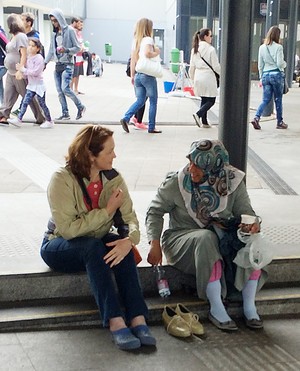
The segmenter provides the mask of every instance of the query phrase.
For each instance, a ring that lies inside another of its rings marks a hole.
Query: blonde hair
[[[141,42],[144,37],[149,37],[153,38],[153,24],[152,20],[145,18],[141,18],[136,24],[134,33],[135,41],[135,50],[134,52],[138,59],[138,55],[140,48]]]

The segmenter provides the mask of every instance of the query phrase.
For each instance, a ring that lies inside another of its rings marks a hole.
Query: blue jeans
[[[137,99],[135,103],[131,105],[127,112],[125,113],[124,120],[129,123],[130,118],[145,104],[147,96],[149,98],[149,104],[150,102],[149,111],[149,116],[148,131],[152,131],[155,129],[155,125],[157,106],[158,95],[157,88],[157,82],[156,78],[142,73],[136,73],[134,79],[135,93]]]
[[[70,98],[75,104],[78,110],[83,108],[83,106],[81,102],[70,87],[70,84],[72,79],[74,67],[73,65],[65,65],[65,69],[63,71],[59,72],[55,71],[54,73],[54,77],[59,99],[62,109],[62,114],[65,115],[69,115],[69,112],[67,103],[66,96]]]
[[[264,72],[262,76],[263,94],[263,100],[258,108],[255,117],[260,118],[267,104],[271,101],[273,94],[274,96],[275,105],[276,109],[277,123],[279,124],[283,121],[282,112],[282,100],[284,81],[284,74],[279,71],[272,71],[268,72]]]
[[[3,78],[7,71],[6,67],[2,66],[0,66],[0,106],[2,106],[3,102],[4,93]]]
[[[199,110],[197,113],[198,116],[201,117],[202,121],[203,124],[206,125],[208,124],[207,115],[208,110],[215,104],[216,98],[217,97],[203,97],[205,96],[201,97],[201,105]]]
[[[120,305],[123,305],[125,310],[125,320],[129,323],[135,317],[141,315],[148,316],[148,310],[143,297],[133,253],[132,251],[117,265],[111,268],[105,262],[103,258],[110,249],[104,243],[118,239],[119,235],[109,234],[102,239],[90,237],[80,237],[69,240],[60,237],[50,240],[44,238],[41,248],[41,255],[46,264],[53,270],[67,273],[83,271],[87,272],[91,288],[102,318],[104,327],[109,326],[109,319],[116,317],[123,317],[123,312]],[[120,297],[118,295],[113,278],[114,275]]]
[[[36,96],[40,106],[42,109],[45,115],[45,117],[47,121],[51,121],[51,118],[50,113],[45,101],[45,92],[42,98],[35,92],[32,91],[27,89],[26,92],[25,96],[22,99],[20,110],[18,117],[21,121],[26,111],[28,106],[32,101],[34,97],[35,96]]]

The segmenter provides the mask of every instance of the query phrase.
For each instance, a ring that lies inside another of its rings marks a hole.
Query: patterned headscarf
[[[216,215],[226,209],[229,195],[238,187],[245,175],[243,172],[234,167],[229,164],[229,158],[228,153],[223,144],[218,140],[212,140],[204,139],[192,143],[189,153],[188,152],[187,158],[202,170],[204,174],[200,183],[193,182],[189,171],[189,165],[187,165],[179,171],[178,177],[179,187],[187,209],[189,214],[197,223],[202,228],[208,225],[212,217],[216,217]]]

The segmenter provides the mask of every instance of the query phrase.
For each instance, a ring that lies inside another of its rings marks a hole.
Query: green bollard
[[[180,59],[180,50],[177,48],[173,48],[171,51],[171,63],[179,63]],[[171,64],[172,68],[171,68],[173,73],[178,73],[179,71],[179,64]]]

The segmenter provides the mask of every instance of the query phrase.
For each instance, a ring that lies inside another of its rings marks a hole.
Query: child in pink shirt
[[[26,93],[21,104],[20,111],[17,118],[10,119],[6,120],[11,124],[17,127],[22,127],[22,119],[26,111],[28,106],[36,95],[37,99],[45,115],[46,121],[42,124],[40,126],[42,129],[54,127],[54,123],[51,118],[50,113],[45,101],[45,96],[46,88],[43,79],[44,59],[40,53],[42,45],[39,39],[33,38],[29,38],[28,51],[28,55],[26,63],[26,67],[21,67],[19,63],[15,65],[18,72],[19,70],[28,80],[28,84],[26,88]]]

